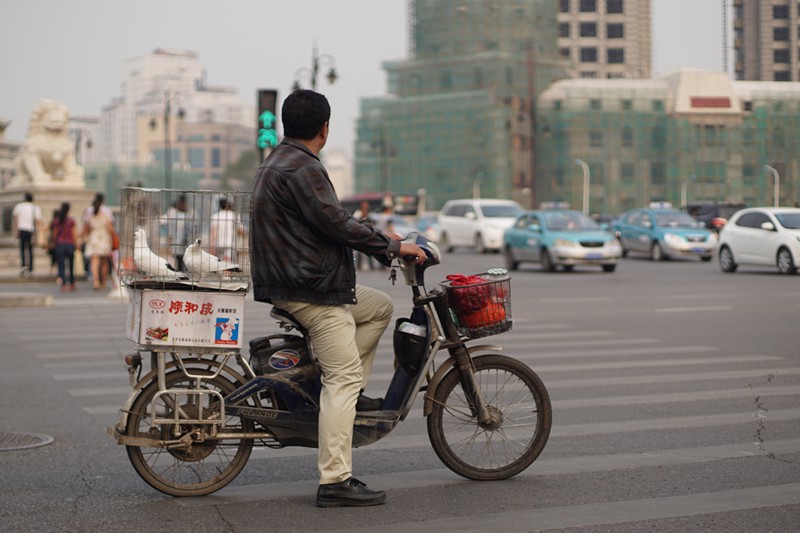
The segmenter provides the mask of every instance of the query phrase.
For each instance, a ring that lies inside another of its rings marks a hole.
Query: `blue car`
[[[717,235],[684,212],[673,208],[658,207],[632,209],[621,216],[613,225],[614,232],[621,244],[623,257],[632,252],[647,254],[655,261],[667,260],[672,257],[698,257],[703,261],[710,261],[714,256],[717,244]]]
[[[622,251],[616,238],[610,233],[604,230],[593,220],[579,211],[561,209],[528,211],[518,216],[513,225],[505,231],[503,252],[508,270],[516,270],[521,262],[539,262],[543,271],[553,272],[559,266],[569,272],[575,265],[600,265],[605,272],[613,272]]]

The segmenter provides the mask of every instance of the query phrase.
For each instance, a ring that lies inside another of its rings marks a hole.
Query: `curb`
[[[13,308],[26,307],[49,307],[54,304],[54,300],[53,296],[36,293],[12,292],[0,294],[0,308],[13,307]]]

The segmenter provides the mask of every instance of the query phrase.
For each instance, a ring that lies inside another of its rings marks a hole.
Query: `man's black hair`
[[[311,140],[317,135],[325,123],[329,121],[331,112],[329,104],[325,96],[312,90],[301,89],[293,92],[286,98],[282,106],[282,121],[285,136],[302,140]]]
[[[32,202],[33,198],[33,197],[32,193],[28,192],[25,192],[24,195],[25,201],[28,202]]]

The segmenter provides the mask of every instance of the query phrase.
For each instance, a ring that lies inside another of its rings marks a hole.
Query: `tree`
[[[258,168],[260,164],[258,151],[256,149],[242,152],[238,160],[228,164],[225,169],[220,185],[220,190],[249,190]]]

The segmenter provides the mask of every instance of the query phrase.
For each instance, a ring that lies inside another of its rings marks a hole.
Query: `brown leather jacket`
[[[275,148],[261,165],[254,180],[251,232],[251,268],[255,301],[289,300],[331,305],[355,303],[355,269],[352,249],[372,255],[385,262],[396,258],[401,243],[388,237],[376,228],[360,222],[341,207],[326,171],[319,159],[299,141],[287,138]]]

